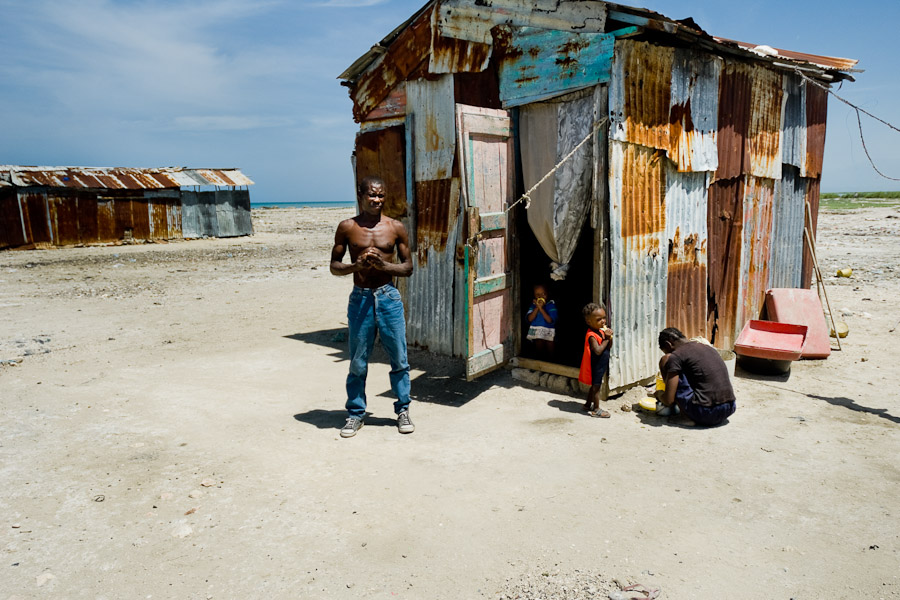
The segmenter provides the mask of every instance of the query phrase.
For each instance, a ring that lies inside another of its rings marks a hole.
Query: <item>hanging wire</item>
[[[548,172],[518,199],[505,209],[504,213],[508,213],[517,205],[524,202],[526,210],[530,207],[531,195],[536,189],[548,179],[565,163],[576,154],[579,149],[608,121],[608,117],[604,117],[595,123],[590,131],[582,141],[581,141]],[[479,236],[487,230],[481,229],[467,239],[467,245],[472,246]]]
[[[867,111],[834,93],[829,87],[809,77],[797,68],[795,72],[801,76],[804,80],[813,84],[821,88],[842,102],[846,104],[855,110],[862,146],[867,157],[873,169],[881,176],[886,179],[893,181],[900,181],[900,178],[891,177],[881,172],[875,164],[868,150],[864,137],[861,120],[860,113],[865,114],[894,130],[900,132],[899,128]]]

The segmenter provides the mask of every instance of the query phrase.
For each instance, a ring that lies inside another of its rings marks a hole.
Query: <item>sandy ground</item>
[[[150,245],[0,252],[0,359],[16,362],[0,366],[0,598],[376,598],[447,599],[512,597],[605,598],[617,581],[660,588],[663,598],[900,598],[900,400],[896,394],[900,309],[900,211],[881,208],[822,214],[819,245],[823,271],[852,266],[852,278],[827,280],[832,306],[851,327],[843,349],[826,360],[796,363],[789,377],[740,376],[734,380],[740,408],[725,427],[708,430],[681,428],[652,415],[618,410],[640,398],[639,388],[610,403],[611,420],[590,419],[579,412],[581,399],[521,385],[505,370],[466,384],[459,365],[416,352],[412,354],[415,434],[402,437],[395,428],[384,356],[370,369],[370,417],[357,438],[341,440],[347,349],[340,341],[351,280],[328,274],[328,253],[335,223],[351,213],[341,209],[254,210],[254,237]]]

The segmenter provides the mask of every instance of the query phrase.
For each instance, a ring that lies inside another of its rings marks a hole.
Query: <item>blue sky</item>
[[[0,134],[0,164],[37,164],[42,165],[239,167],[257,182],[250,194],[255,202],[353,200],[350,160],[355,131],[348,94],[335,78],[359,56],[422,6],[425,0],[223,0],[191,2],[103,0],[0,0],[0,103],[3,125]],[[667,2],[659,0],[637,4],[675,18],[690,16],[713,35],[812,53],[857,58],[865,71],[836,92],[895,125],[900,125],[900,84],[894,59],[900,54],[895,26],[900,20],[900,2],[863,0],[852,5],[830,1],[730,3],[702,0]],[[900,190],[900,183],[881,179],[869,165],[862,150],[852,110],[830,98],[823,191]],[[900,179],[900,134],[864,117],[867,146],[881,171]]]

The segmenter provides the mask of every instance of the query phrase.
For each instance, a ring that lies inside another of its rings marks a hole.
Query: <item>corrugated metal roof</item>
[[[678,327],[687,337],[707,336],[707,187],[710,176],[706,173],[684,173],[676,171],[674,163],[667,161],[665,206],[666,214],[666,235],[668,242],[667,289],[666,304],[666,326]]]
[[[784,89],[782,81],[782,73],[760,66],[754,66],[752,70],[751,105],[750,122],[748,135],[750,158],[750,175],[771,179],[780,179],[782,160],[782,116],[784,104]]]
[[[764,303],[765,292],[768,285],[769,253],[772,230],[772,213],[775,181],[770,179],[747,176],[744,193],[741,266],[741,274],[738,309],[738,318],[735,331],[735,337],[749,319],[758,319]]]
[[[255,184],[238,169],[189,169],[176,167],[162,168],[132,168],[24,166],[0,165],[0,179],[19,187],[40,186],[67,188],[114,189],[155,189],[178,188],[184,186],[247,186]]]
[[[633,143],[666,151],[670,148],[671,132],[669,121],[671,102],[671,85],[674,48],[629,40],[617,40],[610,88],[610,135],[613,140]]]
[[[666,187],[665,160],[657,151],[638,145],[611,141],[609,178],[610,194],[610,299],[609,314],[611,326],[616,335],[611,352],[609,387],[616,388],[643,380],[657,372],[659,355],[657,340],[658,333],[666,326],[667,260],[664,196]]]
[[[800,177],[798,168],[787,164],[783,166],[782,180],[776,181],[773,203],[773,211],[768,284],[768,288],[801,288],[802,263],[804,242],[803,233],[805,217],[806,182]]]
[[[720,74],[723,66],[723,60],[710,54],[680,48],[675,50],[672,73],[670,117],[671,137],[669,156],[677,165],[679,172],[715,171],[718,165],[718,151],[717,142]]]
[[[858,63],[858,60],[845,58],[810,54],[755,44],[713,36],[716,41],[728,45],[734,45],[762,56],[782,59],[788,61],[811,64],[826,69],[834,69],[842,71],[849,71],[854,69]]]

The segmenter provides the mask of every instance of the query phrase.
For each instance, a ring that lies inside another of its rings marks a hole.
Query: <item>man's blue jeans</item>
[[[399,291],[390,283],[375,289],[363,288],[355,286],[350,296],[348,310],[350,365],[346,385],[348,399],[345,407],[351,417],[364,417],[367,405],[365,391],[369,357],[373,349],[376,331],[380,334],[381,343],[389,356],[391,365],[390,378],[391,388],[397,399],[394,404],[395,414],[408,409],[410,402],[410,383],[404,311]]]

